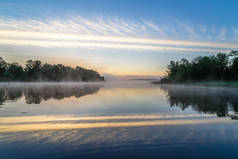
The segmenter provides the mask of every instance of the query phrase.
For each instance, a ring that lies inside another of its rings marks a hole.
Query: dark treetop
[[[0,81],[50,81],[54,82],[67,81],[104,81],[104,77],[100,76],[101,75],[97,72],[93,70],[89,70],[78,66],[74,68],[60,64],[50,64],[44,63],[44,64],[40,61],[38,60],[34,61],[30,60],[26,61],[26,63],[25,67],[23,67],[17,63],[9,63],[5,62],[0,56]]]
[[[220,53],[214,56],[204,56],[202,57],[200,56],[192,60],[191,62],[185,59],[184,58],[179,61],[170,61],[170,63],[167,68],[167,74],[168,75],[163,78],[162,77],[161,83],[178,83],[182,82],[199,81],[215,81],[213,80],[220,81],[220,80],[227,81],[237,81],[238,79],[238,51],[231,51],[231,53],[229,54]]]

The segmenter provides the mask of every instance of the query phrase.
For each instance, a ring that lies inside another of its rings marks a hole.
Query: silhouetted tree
[[[1,79],[5,79],[2,77],[4,77],[4,73],[5,73],[7,68],[7,64],[0,56],[0,75]]]
[[[53,65],[45,63],[46,64],[42,64],[42,62],[38,60],[35,61],[31,60],[27,60],[25,68],[16,63],[7,64],[0,56],[0,81],[57,81],[55,82],[64,81],[104,81],[104,80],[103,76],[102,78],[99,73],[93,70],[89,70],[78,66],[74,68],[60,64]]]
[[[25,73],[23,67],[21,66],[17,63],[11,63],[13,64],[9,64],[7,69],[6,72],[6,73],[9,77],[8,76],[9,80],[13,80],[14,79],[16,81],[20,81],[20,80],[25,78]]]
[[[236,51],[230,51],[232,52],[228,55],[229,54],[220,53],[215,56],[206,56],[202,57],[200,56],[194,59],[190,62],[188,60],[184,59],[183,59],[179,61],[170,61],[170,63],[167,68],[167,76],[160,81],[163,82],[183,82],[194,81],[215,80],[238,80],[238,52]]]
[[[41,70],[42,65],[41,62],[41,61],[36,60],[38,61],[27,60],[26,64],[25,71],[27,74],[29,80],[37,80],[39,78],[39,74]]]
[[[231,73],[234,80],[238,80],[238,57],[237,57],[233,59],[233,62],[231,68]]]

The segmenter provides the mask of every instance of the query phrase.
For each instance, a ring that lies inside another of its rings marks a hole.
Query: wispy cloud
[[[50,17],[47,19],[42,20],[40,19],[24,19],[4,18],[0,18],[0,28],[3,29],[19,30],[26,31],[30,31],[51,32],[68,33],[87,34],[112,35],[136,35],[138,34],[138,30],[142,30],[143,25],[140,25],[127,22],[127,21],[115,18],[108,18],[108,19],[100,17],[96,17],[91,19],[87,19],[82,17],[78,15],[76,15],[63,19],[61,19],[57,17]]]
[[[161,31],[160,30],[156,25],[149,21],[144,21],[145,24],[149,27],[157,31]]]
[[[104,43],[113,44],[118,43],[122,45],[128,44],[125,46],[138,44],[141,46],[151,46],[151,48],[157,46],[165,46],[163,47],[172,46],[181,46],[200,47],[223,48],[229,49],[230,48],[237,48],[238,44],[220,43],[197,42],[187,41],[164,40],[157,39],[139,38],[130,37],[110,36],[92,35],[80,34],[80,35],[61,33],[38,32],[23,31],[1,30],[0,29],[1,43],[2,45],[6,40],[5,44],[14,45],[21,44],[25,44],[29,43],[37,45],[37,42],[41,43],[49,41],[47,42],[51,43],[52,48],[53,47],[57,47],[56,45],[53,45],[53,42],[59,42],[63,44],[64,43],[68,45],[71,44],[75,44],[71,46],[80,46],[80,43],[90,42],[96,44],[97,42],[100,46]],[[40,44],[39,44],[39,46],[45,46]],[[59,45],[58,48],[63,46]],[[10,42],[10,41],[14,41],[15,42]],[[74,45],[77,44],[79,45]]]
[[[101,48],[124,49],[149,50],[155,51],[158,50],[186,51],[195,52],[216,52],[221,50],[227,52],[231,49],[238,49],[238,44],[228,43],[211,42],[191,41],[191,37],[197,38],[199,33],[196,33],[196,29],[188,24],[179,22],[177,22],[179,27],[176,29],[168,25],[157,25],[149,21],[134,22],[117,18],[105,18],[100,16],[89,19],[84,18],[78,15],[74,15],[70,17],[62,19],[55,17],[51,17],[44,19],[24,19],[4,18],[0,18],[0,45],[32,46],[49,47],[64,47],[71,48],[69,47],[88,48]],[[171,36],[171,32],[178,36],[181,29],[188,34],[189,41],[179,40],[174,40],[173,36]],[[223,41],[226,39],[227,29],[225,28],[218,33],[217,37]],[[152,28],[154,35],[162,35],[160,37],[168,37],[165,39],[157,38],[150,36],[151,30]],[[200,26],[200,32],[206,33],[208,30],[206,26]]]
[[[227,29],[226,28],[222,28],[219,33],[217,37],[220,41],[222,41],[226,40]]]
[[[207,27],[203,25],[199,25],[200,30],[202,33],[206,33],[207,31]]]
[[[145,45],[141,45],[113,43],[109,43],[91,42],[77,42],[57,41],[37,40],[20,40],[4,39],[0,39],[0,44],[8,45],[23,46],[35,46],[52,48],[63,48],[61,47],[68,48],[103,48],[118,49],[137,50],[142,50],[161,51],[180,51],[185,52],[183,51],[196,52],[208,52],[212,53],[223,52],[230,52],[230,50],[228,49],[215,49],[195,48],[177,47],[161,46]]]
[[[237,40],[238,40],[238,28],[233,28],[233,30],[234,38],[232,39]]]
[[[189,34],[195,34],[195,32],[194,28],[190,25],[187,24],[183,22],[177,21],[178,26],[185,32],[187,32]]]

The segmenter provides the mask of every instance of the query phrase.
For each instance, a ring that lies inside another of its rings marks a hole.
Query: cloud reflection
[[[22,117],[17,117],[1,118],[0,125],[0,132],[11,132],[28,131],[51,130],[86,129],[92,128],[125,127],[151,126],[166,125],[190,125],[208,123],[215,123],[220,122],[218,123],[230,122],[230,120],[226,118],[207,118],[212,116],[200,115],[193,115],[171,116],[161,116],[163,115],[157,116],[145,116],[139,115],[141,116],[122,116],[88,117],[68,117],[56,116],[50,117],[46,116]],[[80,121],[85,120],[94,120],[94,121],[82,123],[75,123],[76,120]],[[120,119],[137,119],[133,121],[129,121],[121,122]],[[109,119],[113,120],[110,122],[103,122]],[[199,119],[195,119],[194,117],[204,117]],[[55,123],[51,123],[48,121],[56,121]],[[161,120],[166,118],[169,120]],[[154,120],[148,120],[152,118]],[[135,121],[139,119],[141,121]]]

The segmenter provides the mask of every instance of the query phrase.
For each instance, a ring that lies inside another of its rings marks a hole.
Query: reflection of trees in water
[[[210,87],[206,88],[204,87],[182,86],[174,86],[164,85],[160,87],[167,92],[168,96],[168,100],[171,106],[171,107],[176,106],[180,107],[183,110],[189,107],[190,106],[195,110],[201,112],[213,114],[218,114],[216,115],[220,117],[229,116],[233,119],[237,118],[234,115],[234,114],[238,114],[238,91],[237,89],[229,88],[215,88]],[[233,115],[229,113],[233,112]]]
[[[5,87],[1,87],[0,90],[0,105],[2,105],[5,101],[9,100],[12,101],[17,100],[23,96],[24,94],[27,105],[28,104],[38,104],[42,102],[40,101],[45,101],[52,98],[54,99],[58,99],[58,100],[69,97],[74,96],[78,98],[86,95],[95,93],[100,90],[101,85],[95,84],[89,85],[91,84],[79,85],[75,84],[69,85],[71,84],[64,84],[66,85],[58,84],[52,85],[46,84],[48,85],[37,85],[25,86]]]
[[[4,89],[0,89],[0,105],[2,105],[5,100],[5,90]]]
[[[2,87],[0,89],[0,105],[3,105],[4,102],[8,100],[12,100],[11,101],[17,100],[22,97],[23,93],[22,89],[17,87],[16,88],[12,88]]]

